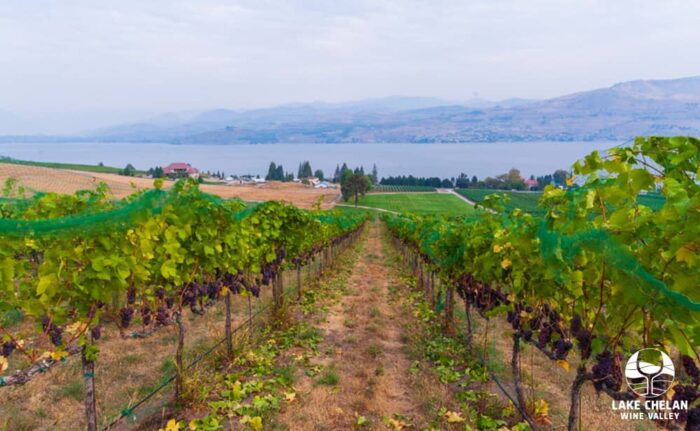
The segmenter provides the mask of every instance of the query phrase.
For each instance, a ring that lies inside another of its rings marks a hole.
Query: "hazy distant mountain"
[[[642,80],[619,83],[608,88],[593,90],[540,101],[512,99],[497,102],[475,99],[464,101],[451,101],[422,97],[391,97],[340,103],[299,103],[255,110],[233,110],[221,109],[196,113],[168,113],[141,122],[125,124],[101,129],[81,136],[83,140],[220,144],[292,142],[319,143],[360,142],[464,142],[546,140],[626,140],[638,135],[700,135],[700,76],[671,80]],[[0,127],[4,118],[0,112]]]
[[[391,112],[380,115],[348,116],[345,120],[309,114],[303,121],[287,121],[260,127],[249,122],[231,122],[226,128],[178,138],[176,142],[189,143],[301,142],[448,142],[544,140],[626,140],[638,135],[700,135],[700,77],[664,81],[634,81],[617,84],[609,88],[594,90],[541,101],[517,101],[513,103],[436,106]]]

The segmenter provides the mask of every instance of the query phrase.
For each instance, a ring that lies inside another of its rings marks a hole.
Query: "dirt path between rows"
[[[320,355],[313,361],[324,366],[317,376],[302,375],[297,382],[296,388],[300,396],[300,403],[283,414],[279,421],[291,430],[344,430],[353,429],[355,425],[366,420],[363,429],[386,429],[385,421],[393,420],[417,423],[422,422],[419,403],[414,396],[409,373],[410,362],[407,355],[399,308],[389,305],[388,288],[392,280],[382,248],[379,225],[375,224],[371,228],[347,286],[348,295],[330,309],[325,320],[318,325],[325,339],[319,347]]]

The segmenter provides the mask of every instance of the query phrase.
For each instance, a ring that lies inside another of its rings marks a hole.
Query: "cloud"
[[[700,39],[700,7],[695,1],[603,0],[472,0],[278,1],[164,1],[34,1],[7,0],[0,5],[0,108],[18,111],[109,109],[137,109],[167,110],[262,106],[293,101],[316,100],[334,101],[399,94],[435,96],[451,99],[466,99],[476,93],[485,98],[546,97],[637,78],[663,78],[698,74]]]

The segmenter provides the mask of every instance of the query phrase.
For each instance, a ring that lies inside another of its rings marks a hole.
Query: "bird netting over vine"
[[[201,211],[208,211],[215,208],[228,212],[232,220],[239,221],[254,212],[259,205],[257,203],[245,204],[237,199],[227,200],[205,193],[194,187],[175,187],[171,190],[153,189],[137,193],[123,200],[110,200],[107,194],[101,191],[81,191],[71,195],[62,195],[51,193],[40,193],[28,198],[0,198],[0,237],[41,237],[79,235],[96,235],[103,232],[125,229],[162,212],[168,206],[189,206],[199,202],[198,207]]]

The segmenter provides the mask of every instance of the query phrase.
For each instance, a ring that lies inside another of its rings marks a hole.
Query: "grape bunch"
[[[700,431],[700,405],[691,409],[687,413],[686,426],[685,431]]]
[[[62,343],[62,339],[63,329],[54,324],[52,320],[47,316],[43,316],[41,319],[42,327],[43,331],[47,333],[49,336],[52,344],[59,347]]]
[[[101,325],[97,325],[93,327],[92,327],[90,331],[91,336],[92,340],[96,341],[100,339],[101,337]]]
[[[165,289],[161,288],[156,289],[155,293],[155,297],[158,299],[163,300],[165,297]]]
[[[241,280],[246,290],[251,293],[257,298],[258,298],[260,294],[260,290],[258,281],[256,279],[256,283],[251,284],[245,279]]]
[[[0,356],[9,357],[15,349],[17,346],[15,342],[13,341],[7,341],[2,344],[0,351]]]
[[[573,346],[571,342],[560,337],[555,343],[554,355],[557,360],[563,360],[567,357],[569,352]]]
[[[120,318],[120,327],[126,330],[129,326],[133,317],[134,311],[134,309],[130,306],[128,306],[121,309],[119,314]]]
[[[691,357],[687,355],[682,355],[681,359],[684,368],[689,377],[691,377],[696,385],[700,385],[700,370]]]
[[[538,337],[538,341],[537,346],[541,349],[546,349],[548,344],[551,340],[552,330],[551,331],[551,326],[547,325],[545,327],[541,329],[539,334]]]
[[[597,363],[592,367],[594,388],[598,391],[607,388],[618,392],[622,384],[622,372],[620,368],[619,362],[615,357],[611,351],[607,350],[595,356]]]
[[[150,306],[147,302],[141,309],[141,311],[142,321],[145,326],[148,326],[151,322],[151,310]]]
[[[129,305],[133,305],[135,303],[136,299],[136,291],[135,287],[131,286],[128,288],[127,295],[127,302]]]
[[[169,322],[169,317],[165,308],[161,306],[160,305],[157,309],[156,316],[156,323],[164,326],[168,324]]]
[[[693,405],[692,404],[700,395],[696,386],[690,385],[680,385],[680,384],[674,387],[674,394],[671,401],[687,401],[689,405]],[[685,422],[688,418],[688,414],[689,412],[683,409],[675,409],[674,412],[679,414],[677,421],[680,422]]]
[[[581,356],[582,359],[588,359],[591,354],[591,343],[594,338],[592,332],[584,327],[580,315],[575,314],[572,319],[570,327],[571,333],[577,341]]]

